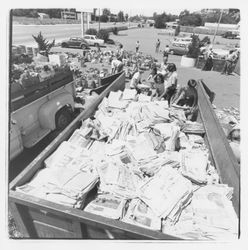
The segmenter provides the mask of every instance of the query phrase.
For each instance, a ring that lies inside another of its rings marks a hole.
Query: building
[[[224,24],[220,23],[219,26],[219,28],[217,29],[225,31],[230,30],[239,30],[240,25],[239,23],[237,24]],[[210,23],[206,22],[204,25],[204,27],[211,29],[216,29],[218,25],[218,23]]]
[[[84,22],[87,22],[87,17],[88,19],[89,17],[89,22],[93,21],[92,20],[92,13],[86,12],[88,13],[85,13],[83,14]],[[76,12],[77,16],[77,20],[81,20],[81,12],[78,11]],[[87,16],[88,14],[88,17]]]
[[[41,20],[50,18],[50,16],[48,14],[44,13],[37,13],[39,17],[37,18],[41,19]]]
[[[177,25],[178,27],[179,20],[178,18],[178,21],[170,22],[166,22],[166,28],[171,29],[176,29]]]
[[[147,19],[146,22],[148,25],[153,26],[155,23],[155,21],[151,19]]]

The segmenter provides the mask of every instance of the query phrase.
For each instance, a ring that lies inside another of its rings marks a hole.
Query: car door
[[[95,37],[93,36],[91,36],[90,41],[91,41],[91,45],[95,45],[96,41],[95,42]]]
[[[87,44],[92,45],[91,42],[90,36],[86,35],[85,37],[84,35],[84,39],[89,43]]]
[[[77,47],[77,38],[71,38],[70,41],[70,46],[73,47]]]
[[[75,43],[75,47],[80,47],[81,43],[81,39],[80,38],[76,38]]]

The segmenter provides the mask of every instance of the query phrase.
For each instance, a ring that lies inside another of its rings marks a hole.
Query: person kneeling
[[[198,96],[196,88],[197,83],[195,80],[191,79],[188,82],[187,87],[182,87],[174,97],[171,101],[171,105],[174,107],[179,107],[179,106],[185,110],[185,115],[187,119],[192,121],[196,121],[198,113]]]

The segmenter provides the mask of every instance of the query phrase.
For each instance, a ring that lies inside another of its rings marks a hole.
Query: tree
[[[184,9],[181,13],[180,11],[179,18],[181,18],[182,16],[186,16],[190,14],[190,12],[189,11],[185,9],[185,11]]]
[[[180,32],[180,25],[177,25],[176,29],[175,30],[175,36],[178,36]]]
[[[103,22],[108,22],[109,19],[107,15],[101,15],[100,17],[100,21]]]
[[[86,33],[86,34],[91,35],[97,35],[97,30],[93,28],[91,28],[87,30]]]
[[[128,21],[128,19],[129,15],[127,14],[125,14],[125,20]]]
[[[138,22],[142,19],[137,15],[130,17],[130,21],[133,22]]]
[[[43,51],[46,57],[47,55],[48,57],[48,54],[51,49],[55,44],[55,39],[50,43],[45,39],[41,33],[40,31],[37,36],[32,35],[32,36],[38,45],[38,48],[39,52]]]
[[[192,40],[188,48],[187,58],[188,57],[193,58],[197,58],[200,53],[200,40],[198,36],[193,34],[192,37],[191,35]]]
[[[121,11],[117,14],[118,22],[123,22],[124,20],[124,15],[123,11]]]
[[[187,26],[201,26],[203,22],[202,18],[200,14],[190,13],[192,14],[181,15],[179,16],[180,20],[180,25]]]
[[[155,17],[155,21],[154,26],[156,28],[160,28],[158,29],[162,28],[166,28],[166,23],[165,25],[164,17],[161,15],[159,15]]]
[[[153,14],[153,18],[155,19],[157,15],[157,13],[155,11]]]
[[[97,35],[97,37],[104,40],[105,43],[109,38],[109,32],[108,31],[104,29],[100,29]]]
[[[111,15],[110,9],[104,8],[102,12],[102,15],[109,16]]]

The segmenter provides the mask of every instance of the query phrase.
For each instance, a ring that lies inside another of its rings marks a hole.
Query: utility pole
[[[100,31],[100,7],[99,10],[99,24],[98,31]]]
[[[223,14],[223,10],[222,8],[218,22],[218,24],[215,30],[215,33],[213,38],[212,43],[214,46],[214,42],[218,29],[219,29],[219,25]]]
[[[81,32],[83,38],[84,35],[84,13],[81,11],[80,15],[81,13]]]

